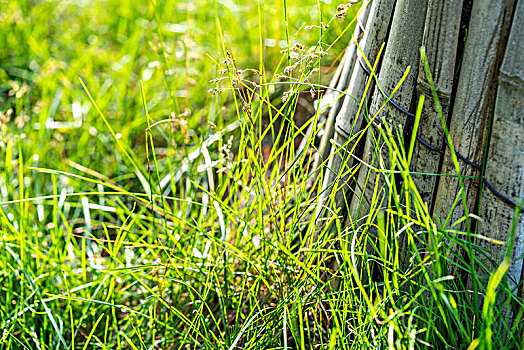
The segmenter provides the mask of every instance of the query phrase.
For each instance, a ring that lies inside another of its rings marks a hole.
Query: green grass
[[[396,150],[384,177],[390,180],[399,171],[405,185],[401,202],[394,187],[378,188],[376,199],[382,198],[388,210],[372,209],[364,219],[346,226],[336,212],[314,221],[326,161],[318,173],[311,172],[314,136],[308,137],[306,149],[297,151],[293,143],[318,116],[314,117],[300,129],[260,128],[264,119],[280,117],[291,123],[299,86],[327,85],[331,66],[348,41],[357,7],[351,7],[345,20],[333,18],[337,4],[320,1],[199,1],[110,1],[5,1],[0,14],[0,245],[0,349],[266,349],[427,348],[483,348],[522,347],[522,329],[517,328],[523,312],[511,314],[521,304],[505,274],[509,257],[499,260],[472,242],[475,235],[441,229],[428,214],[408,171],[411,150]],[[307,45],[293,73],[295,85],[285,84],[284,69],[297,62],[281,51],[297,42]],[[247,79],[262,86],[249,108],[243,101],[252,86]],[[274,137],[276,146],[268,151],[263,140],[266,135]],[[330,28],[305,30],[305,26],[322,21]],[[472,297],[470,281],[478,285],[481,302]],[[239,87],[240,76],[244,84],[243,92],[232,94],[232,87]],[[383,141],[390,141],[389,130],[382,130]],[[320,58],[320,44],[329,53]],[[499,268],[489,272],[488,262]],[[291,88],[290,99],[281,99]]]

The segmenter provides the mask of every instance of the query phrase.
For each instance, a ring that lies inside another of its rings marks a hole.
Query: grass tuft
[[[524,345],[522,330],[523,302],[506,276],[510,255],[499,261],[474,241],[488,237],[446,229],[429,215],[409,171],[414,138],[407,150],[394,141],[389,125],[381,125],[376,143],[389,149],[390,160],[376,157],[366,165],[383,177],[383,186],[376,185],[368,212],[346,222],[342,212],[329,210],[336,189],[360,170],[356,167],[337,179],[328,193],[320,192],[328,161],[314,169],[321,118],[311,101],[322,96],[347,35],[356,22],[357,7],[334,8],[327,0],[306,5],[299,1],[114,1],[93,3],[19,0],[6,2],[0,18],[0,227],[0,349],[206,349],[493,348],[517,348]],[[376,117],[361,108],[370,129]],[[347,160],[355,152],[346,148],[335,144]],[[409,67],[390,97],[399,88],[409,72]],[[403,188],[395,187],[399,177]]]

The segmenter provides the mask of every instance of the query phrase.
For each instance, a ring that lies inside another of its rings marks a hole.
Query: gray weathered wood
[[[477,164],[482,164],[496,87],[496,75],[500,66],[506,35],[509,25],[510,13],[512,1],[477,0],[473,4],[472,12],[463,62],[461,66],[460,76],[449,128],[455,150],[463,156]],[[441,177],[439,181],[435,202],[434,216],[445,219],[450,211],[450,203],[453,203],[459,190],[459,183],[457,177]],[[468,210],[473,213],[478,194],[479,184],[479,179],[463,178],[464,188],[466,194]],[[456,175],[449,149],[446,149],[441,173],[451,175]],[[480,176],[480,171],[459,160],[462,176]],[[460,201],[452,216],[451,223],[464,216],[464,209]],[[457,228],[465,230],[463,224]]]
[[[363,38],[360,42],[361,48],[372,62],[374,61],[382,44],[387,38],[387,34],[392,15],[395,2],[394,0],[376,0],[372,3]],[[335,119],[335,128],[334,137],[335,145],[340,145],[346,143],[348,139],[348,135],[343,131],[350,129],[357,114],[358,104],[353,101],[360,101],[363,95],[367,78],[366,73],[355,60],[354,68],[351,75],[347,91],[352,97],[346,96],[341,109]],[[338,185],[338,183],[344,183],[347,179],[338,177],[338,175],[347,171],[347,167],[341,167],[342,159],[337,153],[338,147],[332,146],[327,170],[324,176],[323,188],[324,192],[320,199],[320,203],[324,205],[325,199],[329,196],[331,186]],[[344,194],[347,190],[347,186],[340,188],[335,195],[335,203],[341,203]],[[362,55],[359,51],[357,59],[361,59]],[[326,137],[324,141],[328,142],[331,138]],[[359,125],[354,129],[359,131]]]
[[[349,104],[355,100],[361,101],[364,92],[367,76],[357,60],[362,58],[362,53],[354,46],[357,52],[353,60],[353,67],[347,77],[349,81],[346,92],[353,97],[346,96],[342,99],[343,103],[341,108],[333,110],[328,121],[333,130],[329,133],[323,134],[322,143],[329,152],[330,156],[322,185],[322,192],[319,198],[316,217],[318,221],[324,217],[324,208],[332,190],[332,186],[338,186],[347,180],[347,176],[338,176],[346,171],[348,167],[341,167],[342,161],[341,157],[336,154],[338,147],[330,145],[333,138],[337,145],[348,142],[348,136],[344,131],[344,125],[351,125],[357,113],[358,104]],[[362,38],[359,42],[360,47],[373,63],[382,44],[387,38],[387,34],[394,7],[395,0],[374,0],[368,10],[367,21],[365,17],[360,18],[358,22],[365,23],[365,28]],[[349,191],[347,186],[341,186],[335,194],[335,206],[340,207],[345,193]],[[335,290],[339,289],[340,278],[332,278],[331,287]],[[361,32],[354,32],[353,39],[354,41]],[[338,269],[338,264],[335,260],[333,267],[334,271]],[[325,153],[321,159],[325,160]],[[354,107],[351,111],[349,106]]]
[[[357,114],[368,76],[356,60],[346,89],[357,101],[346,97],[336,117],[332,148],[317,212],[318,218],[322,218],[322,205],[335,205],[339,210],[351,198],[348,220],[372,236],[359,237],[365,249],[371,249],[370,241],[374,241],[372,228],[356,221],[381,210],[371,209],[367,201],[372,199],[379,201],[389,195],[383,184],[389,180],[399,183],[389,174],[381,174],[368,165],[389,172],[391,167],[389,151],[377,130],[379,124],[386,125],[396,133],[396,140],[407,149],[410,133],[411,117],[390,104],[379,113],[387,95],[392,91],[407,67],[411,65],[411,73],[393,98],[400,107],[414,113],[417,95],[422,93],[427,95],[418,131],[419,135],[432,145],[445,150],[444,156],[417,142],[412,156],[410,171],[415,172],[438,173],[451,176],[433,176],[413,175],[419,192],[437,221],[445,219],[460,190],[451,155],[432,96],[427,93],[431,90],[419,60],[419,46],[425,45],[434,82],[456,151],[469,160],[480,165],[487,160],[485,176],[496,189],[514,201],[524,199],[524,64],[522,59],[524,30],[524,2],[515,0],[474,0],[469,20],[468,37],[462,58],[459,80],[455,79],[459,41],[463,1],[415,0],[377,0],[373,4],[365,35],[360,44],[372,64],[381,43],[377,38],[382,31],[387,44],[380,68],[379,80],[382,89],[372,88],[363,105],[369,108],[369,114]],[[481,215],[481,220],[470,227],[482,235],[503,241],[507,240],[514,209],[495,195],[476,178],[482,174],[480,170],[459,159],[468,213]],[[346,151],[354,149],[355,141],[347,142],[349,138],[370,125],[364,118],[378,115],[376,122],[365,134],[365,148],[354,153],[364,159],[356,181],[344,186],[339,185],[348,179],[340,175],[358,162],[344,159],[336,154],[343,144]],[[524,253],[524,214],[519,214],[513,258],[517,260],[510,268],[509,273],[517,284],[524,276],[522,259],[518,260]],[[385,19],[377,24],[377,14],[390,4],[389,13],[393,15],[389,36]],[[485,240],[476,240],[476,244],[484,245],[492,251],[494,257],[503,255],[502,247]],[[460,200],[446,228],[465,215],[465,211]],[[337,190],[334,203],[327,203],[325,198],[331,198],[333,184]],[[366,265],[360,257],[356,267],[367,274]],[[464,231],[465,221],[452,228]],[[399,241],[400,248],[404,250],[408,247]],[[372,193],[377,187],[382,189],[380,193]],[[376,25],[374,34],[369,29]],[[335,277],[335,290],[339,281]]]
[[[411,65],[411,72],[395,95],[395,100],[403,109],[410,110],[414,96],[419,62],[419,49],[422,43],[427,5],[427,1],[415,0],[399,0],[396,5],[390,33],[379,77],[380,84],[385,93],[389,95],[403,75],[407,67]],[[358,176],[358,185],[355,191],[355,196],[351,202],[350,216],[355,219],[368,213],[362,211],[363,207],[368,209],[366,200],[372,197],[376,182],[382,183],[382,178],[373,170],[362,168]],[[377,160],[373,152],[379,149],[383,150],[381,156],[385,162],[383,166],[386,170],[389,165],[388,161],[387,147],[375,144],[379,137],[377,132],[369,128],[364,150],[364,157],[374,158],[368,162],[379,168]],[[391,109],[384,108],[377,118],[377,122],[390,124],[390,128],[399,127],[400,133],[406,123],[407,115],[391,106]],[[375,89],[370,110],[370,118],[379,111],[385,100],[380,89]],[[397,134],[397,139],[401,139],[402,134]]]
[[[440,101],[444,115],[447,119],[450,106],[460,29],[462,1],[452,1],[430,0],[427,11],[423,42],[427,55],[437,93],[441,96]],[[417,81],[420,93],[428,95],[425,100],[418,130],[418,134],[422,139],[439,148],[444,149],[444,133],[434,100],[430,93],[431,89],[421,62]],[[431,150],[417,141],[413,152],[410,170],[413,172],[438,174],[443,154]],[[431,209],[430,203],[433,199],[437,177],[430,175],[412,175],[413,179],[422,198]]]
[[[503,62],[498,77],[498,88],[494,113],[494,117],[485,177],[499,191],[514,201],[524,199],[524,61],[522,57],[524,50],[524,2],[520,0],[517,4]],[[507,241],[514,214],[514,209],[484,187],[482,194],[479,214],[483,220],[480,224],[480,234],[503,241]],[[512,258],[516,259],[524,255],[524,223],[523,214],[519,214],[517,224],[515,242]],[[517,284],[522,277],[523,260],[519,259],[509,267],[509,274]],[[480,243],[492,251],[494,257],[500,256],[500,246],[481,241]]]

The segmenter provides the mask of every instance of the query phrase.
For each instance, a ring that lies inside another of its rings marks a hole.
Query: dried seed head
[[[286,99],[289,99],[289,97],[291,97],[293,93],[293,89],[291,89],[283,93],[282,101],[284,102],[288,100]]]
[[[340,18],[341,19],[345,17],[346,13],[346,11],[342,11],[344,12],[340,12],[335,15],[336,18]]]
[[[337,11],[340,11],[338,12],[343,11],[348,7],[348,4],[340,4],[339,6],[338,4]]]
[[[299,50],[304,50],[306,49],[306,45],[305,44],[301,44],[297,43],[296,45],[295,43],[295,47]]]
[[[284,73],[288,74],[290,73],[298,66],[298,62],[296,63],[291,66],[289,66],[285,67],[284,72]]]
[[[216,131],[217,130],[217,126],[212,122],[208,120],[208,124],[210,125],[212,129]]]

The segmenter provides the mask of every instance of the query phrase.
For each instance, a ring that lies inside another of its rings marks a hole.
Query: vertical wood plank
[[[427,55],[437,93],[441,96],[440,101],[444,115],[447,119],[450,106],[460,29],[462,6],[462,1],[450,1],[430,0],[427,12],[423,42]],[[444,150],[444,133],[433,98],[430,93],[431,89],[421,62],[417,81],[419,93],[428,95],[425,100],[418,130],[418,135],[425,141]],[[416,141],[410,170],[414,172],[437,174],[440,169],[442,154],[430,149],[419,142]],[[431,207],[430,203],[433,198],[437,180],[436,176],[428,175],[412,175],[422,199]]]
[[[362,39],[359,45],[372,59],[376,57],[381,45],[387,38],[387,33],[395,4],[395,0],[374,0],[372,4]],[[342,159],[338,153],[338,146],[331,147],[330,157],[324,177],[322,189],[324,191],[321,196],[319,202],[323,205],[331,192],[333,187],[337,187],[345,182],[346,178],[342,178],[338,177],[341,172],[347,171],[347,167],[341,168],[342,163]],[[348,105],[352,98],[346,96],[340,111],[335,118],[334,140],[336,144],[343,144],[347,142],[348,137],[345,133],[341,132],[341,124],[344,131],[346,125],[352,125],[358,106],[359,105],[352,105],[354,109],[348,110]],[[347,93],[359,100],[362,96],[365,86],[367,75],[355,59],[354,66],[349,82]],[[335,195],[335,203],[339,204],[343,202],[342,198],[347,189],[347,186],[340,186]],[[326,143],[330,141],[331,137],[325,139]],[[359,60],[362,54],[358,53]]]
[[[467,159],[477,164],[482,164],[496,87],[496,76],[500,66],[511,15],[512,1],[476,0],[473,5],[468,37],[461,69],[450,126],[450,133],[456,151]],[[454,202],[459,190],[459,183],[457,177],[441,177],[439,181],[435,202],[434,215],[438,218],[445,219],[450,211],[450,204]],[[479,186],[479,180],[475,178],[463,178],[469,212],[474,214]],[[446,149],[442,169],[443,174],[456,175],[449,149]],[[459,160],[462,177],[479,176],[481,171]],[[461,201],[452,214],[451,224],[464,215],[464,210]],[[458,229],[464,230],[466,226],[462,225]]]
[[[485,177],[497,190],[513,201],[524,199],[524,61],[521,57],[524,53],[524,1],[517,3],[504,58],[498,77],[498,87],[495,105],[494,117]],[[497,197],[488,189],[484,185],[480,205],[480,233],[486,236],[507,242],[514,214],[515,209]],[[524,222],[522,212],[517,220],[515,243],[512,258],[517,259],[524,255]],[[519,259],[509,267],[509,275],[517,283],[522,279],[523,260]],[[480,244],[486,246],[492,253],[494,257],[500,256],[501,247],[481,240]]]
[[[410,110],[414,96],[419,62],[419,50],[423,38],[427,1],[413,0],[399,0],[396,5],[390,33],[379,76],[379,80],[383,90],[387,94],[391,93],[396,85],[403,75],[407,67],[411,67],[411,72],[395,95],[395,100],[404,110]],[[361,168],[358,177],[358,185],[355,191],[355,197],[351,200],[350,216],[354,219],[367,214],[368,205],[367,199],[372,198],[375,185],[380,187],[383,182],[382,176],[378,176],[377,171]],[[372,158],[369,162],[375,166],[387,169],[389,164],[378,165],[378,157],[382,157],[386,163],[389,157],[386,147],[377,143],[380,138],[378,132],[370,128],[365,142],[364,157]],[[402,136],[402,131],[407,119],[407,115],[394,107],[389,106],[381,111],[376,122],[381,123],[388,123],[392,129],[396,128],[400,131],[396,135],[399,141]],[[377,113],[386,100],[379,89],[375,89],[369,114],[370,118]],[[373,154],[374,150],[383,149],[380,155]]]

